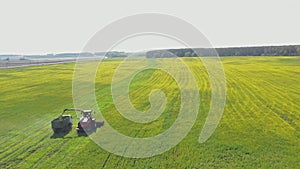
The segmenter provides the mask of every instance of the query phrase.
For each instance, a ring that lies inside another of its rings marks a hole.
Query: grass
[[[102,149],[88,137],[77,137],[74,129],[63,138],[52,139],[51,120],[59,115],[64,108],[72,107],[72,80],[74,64],[66,64],[8,69],[0,69],[0,111],[0,168],[156,168],[299,168],[300,136],[300,92],[300,57],[227,57],[222,59],[227,81],[227,100],[224,113],[217,129],[210,139],[201,145],[197,142],[210,106],[210,83],[204,67],[194,58],[187,58],[183,59],[191,68],[198,83],[201,102],[198,116],[194,125],[187,137],[175,147],[164,153],[150,158],[140,159],[125,158],[109,153]],[[120,115],[114,106],[110,93],[111,79],[114,71],[118,66],[121,60],[109,60],[102,63],[99,68],[96,80],[96,94],[100,109],[108,123],[121,133],[134,137],[150,137],[163,132],[170,127],[177,117],[180,103],[180,94],[176,82],[165,72],[152,69],[146,70],[136,75],[130,86],[130,98],[135,108],[144,111],[150,108],[148,96],[152,89],[159,88],[164,91],[168,100],[166,108],[160,117],[152,123],[142,124],[134,123]],[[169,59],[157,59],[161,63],[168,63]]]

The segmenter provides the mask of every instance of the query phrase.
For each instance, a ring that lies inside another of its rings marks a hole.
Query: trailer
[[[62,115],[57,118],[51,121],[52,131],[53,129],[54,133],[67,132],[71,131],[72,129],[72,116],[70,115]]]

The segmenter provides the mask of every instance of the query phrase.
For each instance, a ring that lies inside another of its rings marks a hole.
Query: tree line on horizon
[[[224,56],[277,56],[300,56],[300,45],[292,45],[288,46],[272,46],[250,47],[241,47],[219,48],[193,48],[175,49],[155,50],[149,51],[146,53],[146,57],[151,58],[156,58],[177,57],[185,57],[206,56],[217,56],[215,55]]]

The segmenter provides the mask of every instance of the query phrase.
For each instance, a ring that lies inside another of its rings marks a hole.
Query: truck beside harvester
[[[97,128],[99,128],[104,125],[104,121],[96,121],[96,118],[95,118],[91,115],[96,113],[92,110],[84,110],[76,108],[67,108],[69,109],[64,109],[63,113],[57,118],[56,118],[53,120],[51,122],[52,129],[54,133],[69,132],[72,130],[72,126],[73,124],[71,115],[65,115],[66,110],[67,111],[71,111],[80,112],[82,116],[80,117],[78,122],[77,125],[76,130],[78,134],[78,135],[87,134],[87,135],[93,132],[96,132]]]

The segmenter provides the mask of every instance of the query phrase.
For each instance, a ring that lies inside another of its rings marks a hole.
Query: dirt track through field
[[[62,59],[60,60],[34,60],[28,61],[30,60],[24,61],[0,61],[0,69],[7,68],[16,68],[20,67],[37,66],[50,65],[55,64],[59,64],[75,62],[77,60],[73,59]]]

